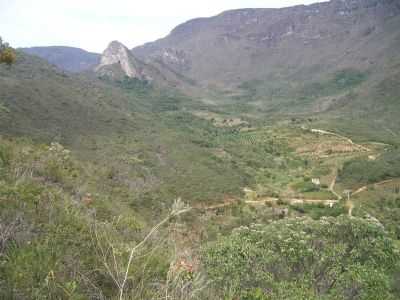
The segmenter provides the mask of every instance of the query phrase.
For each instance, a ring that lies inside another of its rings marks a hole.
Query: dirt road
[[[313,133],[316,133],[324,135],[329,135],[337,137],[345,140],[352,145],[360,149],[360,150],[369,152],[372,150],[362,145],[356,143],[351,139],[345,136],[340,135],[336,133],[327,131],[326,130],[316,129],[311,129],[312,134]]]

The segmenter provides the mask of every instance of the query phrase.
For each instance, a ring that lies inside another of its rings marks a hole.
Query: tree
[[[10,66],[14,63],[16,59],[16,55],[13,49],[11,48],[7,48],[3,50],[2,50],[0,54],[0,63],[5,63],[9,66]]]
[[[0,51],[8,47],[9,46],[8,43],[3,42],[2,38],[0,36]]]
[[[16,59],[16,55],[14,50],[10,47],[8,43],[3,43],[3,41],[1,37],[0,38],[0,63],[5,63],[9,66],[10,66],[14,63]]]
[[[323,218],[317,221],[306,218],[283,220],[266,225],[258,225],[236,229],[233,234],[207,247],[204,251],[203,258],[204,266],[220,297],[224,299],[251,299],[255,300],[276,299],[323,299],[327,300],[340,299],[397,299],[391,284],[393,280],[392,275],[399,267],[400,256],[394,240],[389,237],[381,224],[377,221],[341,216],[337,218]]]

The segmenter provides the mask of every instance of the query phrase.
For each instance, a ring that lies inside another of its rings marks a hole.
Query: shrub
[[[346,213],[346,210],[344,206],[339,204],[336,204],[332,207],[327,206],[323,204],[317,204],[319,205],[311,204],[302,204],[300,205],[292,205],[291,208],[303,214],[305,214],[316,220],[317,220],[325,216],[337,217],[338,216]]]
[[[0,63],[4,63],[10,66],[14,63],[16,59],[16,55],[13,49],[11,48],[7,48],[5,49],[0,51]]]
[[[7,44],[9,43],[3,43],[3,41],[0,36],[0,63],[5,63],[8,65],[10,65],[14,63],[16,59],[16,55],[14,50]]]
[[[390,287],[392,270],[398,269],[399,253],[394,241],[389,238],[382,225],[373,221],[342,216],[337,218],[330,217],[315,221],[307,218],[287,219],[275,222],[268,225],[256,225],[238,228],[229,236],[207,246],[203,251],[202,261],[210,279],[214,282],[214,287],[221,299],[362,299],[395,299]]]
[[[0,178],[5,175],[6,170],[9,166],[11,162],[12,154],[12,150],[8,145],[4,144],[0,144]]]

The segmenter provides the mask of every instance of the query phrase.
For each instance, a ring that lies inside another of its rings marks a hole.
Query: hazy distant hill
[[[334,0],[329,2],[278,9],[243,9],[224,12],[214,17],[195,19],[178,26],[166,37],[133,49],[135,55],[148,61],[162,62],[166,67],[205,85],[210,86],[231,87],[250,80],[273,81],[301,81],[319,78],[323,75],[338,70],[351,67],[363,70],[376,69],[386,60],[397,55],[399,43],[400,27],[400,2],[393,0]]]
[[[72,72],[80,72],[93,69],[100,61],[100,54],[88,52],[82,49],[72,47],[58,46],[52,46],[50,47],[43,47],[21,48],[21,50],[29,54],[38,56],[46,60],[50,63],[55,65],[61,69]]]
[[[178,26],[166,37],[133,49],[134,55],[150,64],[157,64],[162,69],[177,73],[196,84],[199,92],[210,92],[214,103],[220,103],[225,99],[232,99],[231,107],[242,112],[275,116],[281,114],[321,114],[322,120],[332,116],[366,122],[365,126],[387,127],[396,130],[400,128],[396,115],[400,113],[399,99],[400,79],[400,2],[396,0],[333,0],[328,2],[277,9],[244,9],[227,11],[210,18],[194,19]],[[346,123],[345,128],[350,129],[355,127]]]
[[[197,102],[178,94],[172,89],[161,90],[143,83],[134,78],[125,78],[114,81],[110,80],[100,80],[87,74],[68,74],[47,63],[42,59],[18,51],[16,63],[11,67],[0,64],[0,136],[22,136],[45,142],[57,141],[76,151],[81,156],[100,159],[101,164],[109,162],[120,172],[129,172],[120,178],[131,185],[132,194],[138,195],[152,189],[167,199],[173,199],[175,192],[184,195],[186,199],[214,199],[219,195],[230,192],[237,193],[246,180],[242,170],[235,167],[228,161],[215,161],[210,149],[203,147],[213,129],[213,124],[206,124],[185,110],[198,108]],[[137,175],[141,177],[137,180],[127,180]],[[197,157],[199,161],[193,164],[193,157]],[[202,188],[207,184],[209,191]],[[213,178],[212,184],[208,179]],[[173,169],[174,176],[170,176]],[[194,188],[198,190],[193,193]]]
[[[277,9],[244,9],[227,11],[210,18],[194,19],[178,26],[165,38],[129,50],[119,42],[112,42],[101,57],[95,54],[98,63],[92,65],[99,75],[121,80],[126,76],[149,81],[164,87],[177,87],[190,96],[206,98],[207,103],[232,105],[223,108],[251,115],[268,116],[320,114],[321,118],[338,117],[350,120],[373,120],[377,128],[385,126],[392,130],[400,129],[400,122],[394,121],[400,110],[398,98],[400,84],[400,2],[395,0],[333,0],[328,2]],[[57,46],[43,49],[48,61],[57,56]],[[73,65],[71,56],[64,55],[63,59],[64,69]],[[346,128],[354,127],[346,124]],[[371,126],[371,121],[365,125]]]

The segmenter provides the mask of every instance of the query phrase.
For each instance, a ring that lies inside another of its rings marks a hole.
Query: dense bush
[[[340,204],[337,204],[332,207],[322,204],[302,204],[300,205],[292,205],[291,207],[295,210],[303,214],[305,214],[316,220],[320,219],[321,217],[328,216],[336,217],[338,216],[346,213],[346,210],[344,206]]]
[[[230,235],[209,246],[204,250],[203,261],[209,276],[213,281],[214,287],[221,299],[362,299],[396,299],[391,287],[391,275],[393,270],[398,267],[400,257],[393,240],[389,238],[381,225],[373,221],[344,217],[324,218],[318,221],[302,218],[278,221],[271,224],[239,228]]]
[[[112,299],[118,296],[120,288],[116,283],[116,278],[120,283],[125,273],[130,250],[142,240],[151,227],[139,221],[136,212],[123,203],[120,192],[116,189],[107,190],[103,185],[99,186],[94,183],[98,181],[103,182],[102,172],[86,172],[93,167],[88,163],[79,162],[60,144],[52,143],[50,147],[37,145],[22,140],[10,141],[0,139],[0,291],[0,299]],[[164,286],[173,254],[161,229],[136,251],[132,267],[128,270],[123,299],[152,299],[164,291]],[[101,189],[101,195],[97,193],[87,193],[88,189],[96,191]],[[102,199],[110,199],[112,194],[113,201],[102,201]],[[98,212],[103,217],[99,221]]]
[[[4,63],[10,66],[11,65],[15,62],[16,58],[16,56],[15,51],[7,44],[9,43],[3,43],[3,42],[0,36],[0,63]]]

